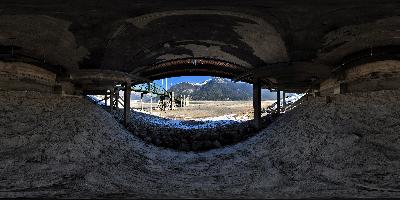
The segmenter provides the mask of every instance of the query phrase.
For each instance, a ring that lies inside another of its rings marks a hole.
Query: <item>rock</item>
[[[218,148],[222,147],[222,146],[218,140],[214,140],[212,144],[214,148]]]
[[[202,150],[203,146],[203,142],[199,141],[193,141],[191,145],[191,150],[195,151],[199,151]]]
[[[148,136],[144,138],[144,141],[151,143],[152,142],[152,138]]]
[[[179,147],[179,150],[184,151],[188,151],[192,150],[190,145],[186,143],[181,143]]]

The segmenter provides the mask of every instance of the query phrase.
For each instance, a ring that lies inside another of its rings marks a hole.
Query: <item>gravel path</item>
[[[42,94],[31,92],[0,92],[0,197],[100,197],[137,198],[141,197],[166,198],[178,197],[258,198],[343,197],[400,197],[400,91],[386,91],[365,94],[336,96],[328,105],[323,98],[312,99],[282,116],[265,130],[247,140],[235,145],[200,153],[178,152],[149,145],[128,132],[108,113],[85,99]]]

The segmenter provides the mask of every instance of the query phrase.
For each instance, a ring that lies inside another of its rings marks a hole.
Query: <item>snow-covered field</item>
[[[237,120],[242,121],[251,120],[253,117],[253,108],[252,101],[191,101],[189,106],[183,108],[177,107],[174,111],[169,110],[165,111],[155,110],[150,114],[166,118],[180,120],[198,120],[202,121],[207,120]],[[274,102],[272,101],[263,101],[262,105],[265,109]],[[150,113],[150,106],[148,103],[144,105],[144,110],[148,113]],[[140,110],[140,104],[134,104],[133,102],[132,107],[135,110]],[[152,105],[155,107],[156,103]]]
[[[250,120],[250,118],[236,115],[238,114],[230,114],[221,116],[204,118],[189,120],[180,120],[164,118],[153,115],[158,113],[151,114],[145,111],[136,110],[132,110],[133,114],[132,116],[133,120],[161,126],[173,128],[188,129],[196,129],[213,128],[217,126],[225,125],[229,124],[242,122],[245,121]],[[98,97],[93,95],[89,95],[88,98],[99,105],[104,106],[104,101],[99,101],[102,100]]]
[[[181,108],[177,108],[177,110],[169,111],[171,110],[165,111],[153,110],[150,114],[149,105],[145,104],[145,110],[142,111],[133,103],[132,116],[133,120],[154,125],[172,128],[187,129],[200,129],[209,128],[247,121],[253,119],[252,101],[199,101],[197,102],[192,102],[189,107]],[[305,95],[303,94],[294,94],[286,98],[286,101],[288,105],[293,103]],[[99,101],[99,97],[93,96],[88,96],[92,101],[96,102],[100,105],[104,105],[104,101]],[[272,105],[271,101],[267,102],[263,102],[263,107],[267,108],[267,105]],[[153,103],[153,108],[156,108],[157,103]],[[276,109],[276,104],[270,108]],[[281,100],[281,105],[283,105],[283,100]]]
[[[157,125],[165,127],[185,129],[196,129],[213,128],[218,126],[225,125],[242,122],[247,120],[240,118],[235,118],[235,114],[222,116],[191,120],[188,121],[184,120],[179,120],[163,118],[157,116],[151,115],[146,112],[137,111],[133,111],[132,119],[136,121],[140,121],[154,125]]]

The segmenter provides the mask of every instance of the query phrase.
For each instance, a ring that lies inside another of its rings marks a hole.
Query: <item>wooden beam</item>
[[[151,82],[151,80],[140,76],[135,74],[131,74],[130,72],[129,77],[131,78],[132,82],[136,83],[140,83]]]
[[[109,81],[112,82],[130,82],[131,78],[129,74],[120,71],[110,70],[89,69],[82,69],[72,72],[71,73],[71,79],[78,82],[84,80]]]
[[[108,100],[105,98],[97,101],[96,100],[96,104],[98,104],[100,102]]]
[[[249,79],[255,79],[268,80],[271,84],[275,85],[284,86],[288,83],[304,83],[309,82],[310,84],[314,81],[319,81],[323,80],[327,78],[331,75],[331,67],[319,63],[307,62],[295,62],[293,63],[285,62],[283,63],[276,63],[263,66],[256,67],[251,70],[238,75],[232,80],[237,81],[243,81]]]
[[[290,63],[286,62],[284,63],[276,63],[270,64],[263,66],[256,67],[239,75],[232,79],[235,81],[239,81],[243,80],[247,78],[257,77],[259,78],[268,77],[266,76],[261,76],[257,73],[262,73],[267,72],[267,73],[271,70],[278,68],[286,67],[290,65]]]
[[[123,101],[120,100],[122,99],[118,99],[117,105],[119,103],[123,108],[124,106],[124,105]]]
[[[254,73],[254,70],[249,70],[251,71],[247,71],[238,75],[239,76],[235,76],[232,80],[232,81],[236,82],[244,80],[252,77]]]
[[[108,94],[107,90],[84,90],[83,93],[83,95],[103,95]]]
[[[256,68],[254,71],[254,76],[260,78],[276,77],[293,75],[292,77],[299,76],[297,77],[307,78],[313,76],[321,78],[325,78],[330,76],[331,71],[331,67],[322,64],[309,62],[297,62],[293,63],[282,63]]]

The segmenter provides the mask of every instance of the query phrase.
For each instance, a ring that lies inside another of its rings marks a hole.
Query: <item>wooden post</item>
[[[113,102],[112,100],[113,104],[112,109],[115,110],[117,110],[117,106],[116,108],[117,104],[116,106],[117,93],[115,88],[112,90],[113,94]]]
[[[143,111],[143,95],[145,94],[141,93],[141,101],[140,99],[141,103],[141,111]]]
[[[105,106],[107,106],[107,102],[108,98],[107,94],[105,94],[104,97]]]
[[[127,126],[129,124],[130,120],[130,102],[131,90],[131,86],[129,82],[127,82],[126,84],[125,82],[124,99],[124,125]]]
[[[119,90],[120,89],[116,88],[114,90],[114,96],[115,94],[114,99],[114,109],[117,110],[119,109],[118,103],[119,97]]]
[[[278,88],[277,90],[277,110],[276,111],[279,115],[281,110],[280,101],[280,94],[281,92]]]
[[[181,94],[180,99],[180,107],[183,107],[183,96]]]
[[[114,103],[114,99],[115,93],[113,89],[110,89],[110,107],[109,107],[111,114],[113,111]]]
[[[261,83],[259,79],[255,79],[253,85],[253,100],[254,118],[254,125],[257,130],[261,129]]]
[[[152,105],[152,94],[150,92],[150,113],[152,113],[152,108],[153,110]]]
[[[347,87],[346,83],[339,82],[334,89],[334,94],[344,94],[346,93]]]
[[[283,110],[285,110],[286,106],[286,95],[284,90],[283,92]]]
[[[174,92],[171,92],[170,106],[170,109],[173,110],[174,108],[174,102],[175,104],[174,97]]]

